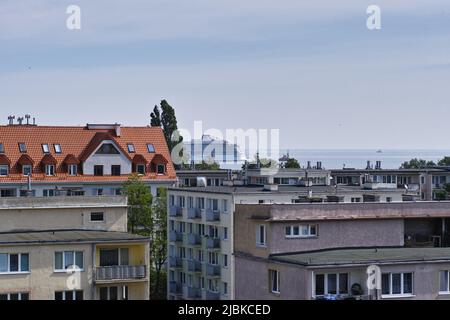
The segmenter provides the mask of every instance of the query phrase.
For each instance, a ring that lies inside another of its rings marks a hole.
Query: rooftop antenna
[[[36,125],[36,121],[35,123],[36,118],[34,116],[33,119],[33,126]]]
[[[9,125],[13,125],[15,117],[16,116],[10,115],[9,117],[8,115]]]
[[[22,126],[22,123],[24,119],[23,117],[18,117],[17,120],[20,126],[21,124]]]
[[[26,124],[29,125],[30,124],[29,121],[31,117],[31,115],[27,114],[25,116],[26,120]]]

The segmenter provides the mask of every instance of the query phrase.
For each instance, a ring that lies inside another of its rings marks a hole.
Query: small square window
[[[145,175],[145,165],[141,164],[139,164],[136,166],[136,170],[139,175]]]
[[[155,151],[154,145],[152,144],[147,144],[147,148],[149,153],[154,153]]]
[[[165,174],[165,165],[163,164],[158,164],[157,167],[157,174]]]
[[[61,145],[59,144],[54,144],[54,147],[55,153],[59,154],[62,153]]]
[[[48,144],[42,144],[42,148],[43,152],[47,154],[48,153],[50,153],[49,146]]]
[[[130,153],[134,153],[135,151],[134,145],[130,143],[131,144],[127,144],[129,154]]]
[[[102,212],[95,212],[91,213],[90,221],[91,220],[93,222],[103,222],[104,220],[104,213]]]
[[[27,148],[25,143],[19,143],[19,150],[21,153],[25,153],[27,152]]]

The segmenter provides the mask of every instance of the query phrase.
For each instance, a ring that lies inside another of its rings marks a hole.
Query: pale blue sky
[[[42,124],[84,124],[88,122],[119,122],[130,125],[146,125],[154,104],[165,98],[175,107],[180,127],[191,128],[194,120],[203,120],[205,128],[280,128],[283,148],[364,148],[449,149],[448,124],[450,117],[450,2],[446,0],[383,0],[309,1],[287,0],[131,0],[125,1],[1,0],[0,8],[0,121],[6,124],[8,115],[31,113]],[[65,28],[66,8],[70,4],[80,5],[82,12],[82,31],[70,31]],[[366,7],[371,4],[380,5],[382,12],[382,31],[369,31],[366,27]]]

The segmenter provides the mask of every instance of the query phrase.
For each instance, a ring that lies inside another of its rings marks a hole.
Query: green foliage
[[[161,117],[160,112],[158,106],[155,105],[153,111],[150,116],[151,116],[151,126],[154,127],[161,127],[162,123],[161,122]]]
[[[145,185],[137,174],[132,174],[124,184],[124,193],[128,198],[128,224],[130,232],[147,236],[150,234],[153,227],[152,224],[152,195],[148,186]]]
[[[165,100],[162,100],[159,107],[155,106],[151,115],[151,126],[162,127],[167,144],[170,152],[171,152],[175,146],[183,141],[183,138],[179,135],[177,139],[178,130],[177,121],[174,108]],[[175,139],[175,141],[171,140]]]
[[[436,166],[436,164],[432,161],[428,161],[421,159],[414,158],[407,162],[404,162],[401,166],[400,168],[403,169],[418,169]]]
[[[297,159],[293,158],[289,158],[286,162],[284,166],[284,168],[287,168],[296,169],[300,168],[300,164]]]
[[[445,190],[438,190],[436,191],[435,192],[435,199],[439,201],[442,201],[447,200],[448,196],[448,192]]]
[[[214,162],[210,162],[202,161],[201,163],[195,164],[195,169],[198,170],[218,170],[220,169],[220,165],[217,163],[213,161]]]
[[[450,184],[449,183],[445,183],[447,184],[444,184],[443,188],[446,192],[450,194]]]
[[[450,157],[446,156],[448,157],[445,157],[438,162],[438,165],[441,166],[450,166]]]

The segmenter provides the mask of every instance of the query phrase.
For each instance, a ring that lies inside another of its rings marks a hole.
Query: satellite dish
[[[405,183],[404,188],[407,190],[409,190],[409,186],[406,184]]]

